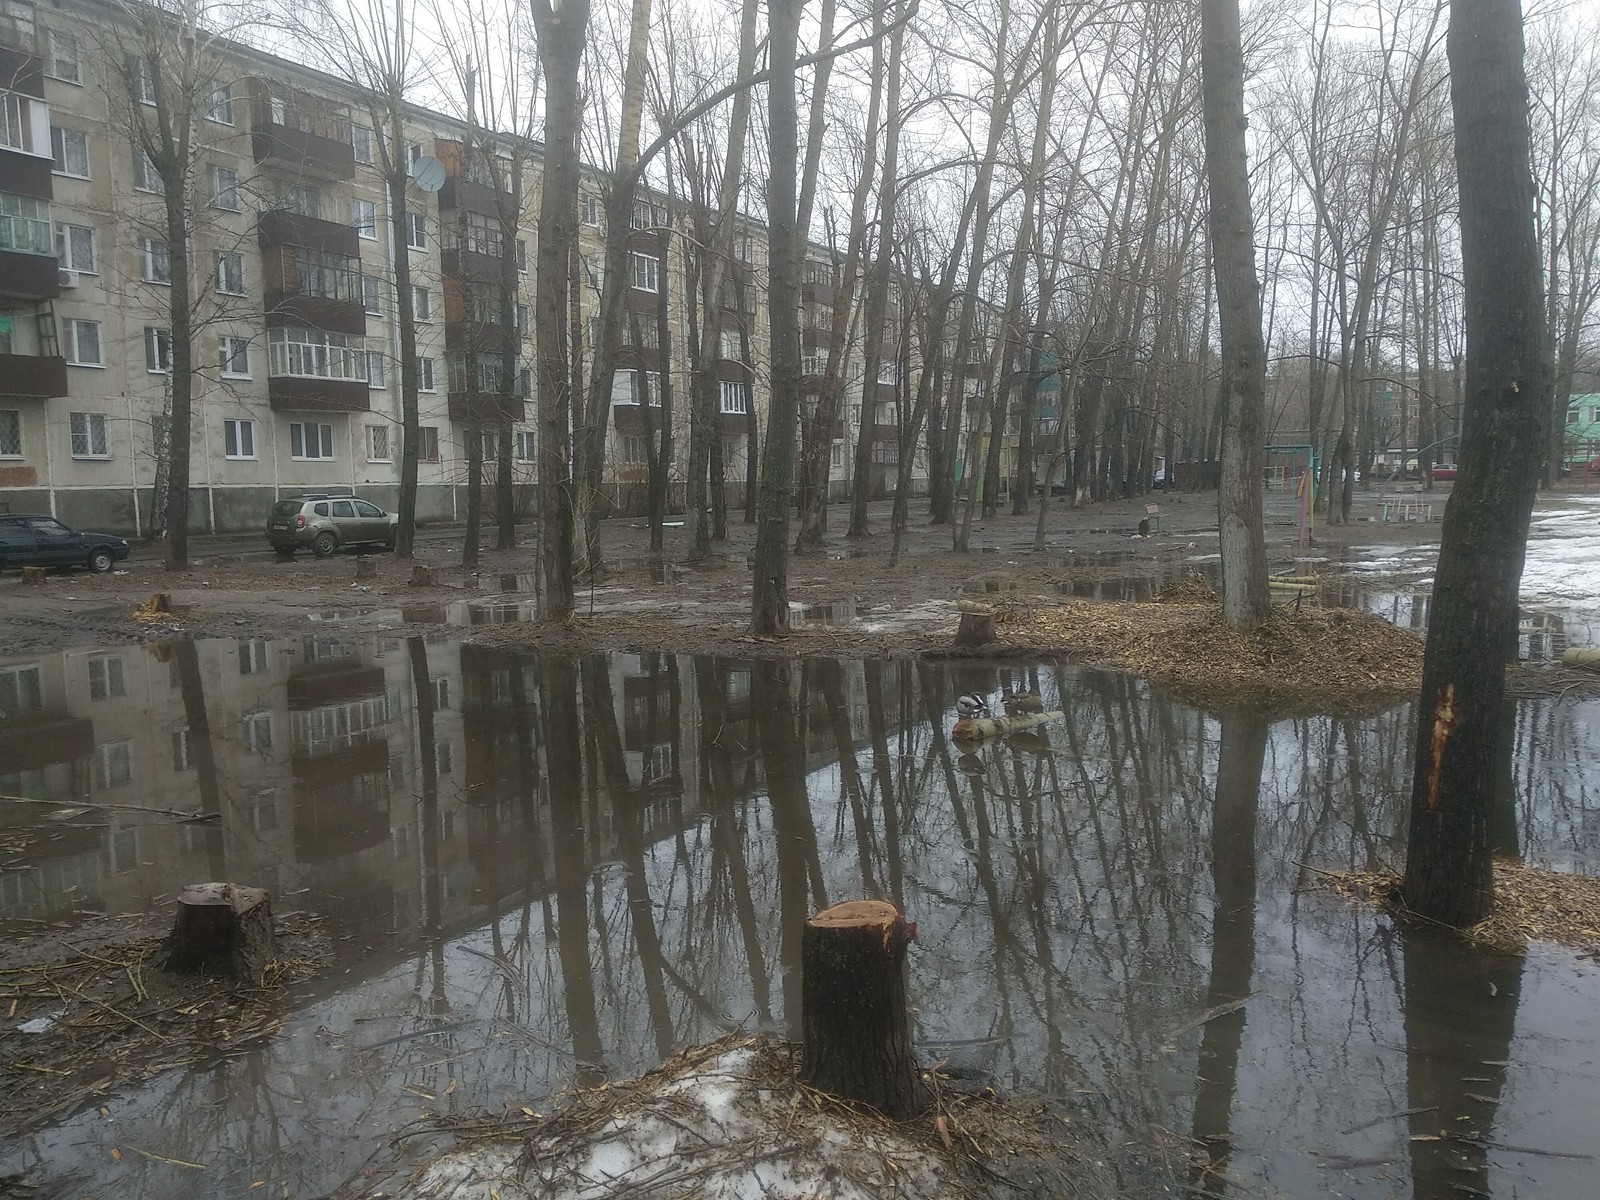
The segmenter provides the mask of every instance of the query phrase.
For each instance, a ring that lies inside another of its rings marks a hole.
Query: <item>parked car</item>
[[[1437,464],[1431,468],[1431,475],[1434,481],[1452,481],[1456,478],[1457,468],[1454,464]]]
[[[396,543],[398,517],[367,501],[349,496],[336,497],[325,494],[309,494],[279,500],[273,506],[266,524],[266,538],[280,556],[291,559],[297,550],[309,549],[318,557],[327,557],[341,547],[358,545],[379,546],[392,551]]]
[[[115,562],[126,559],[130,552],[129,541],[114,534],[75,530],[50,516],[41,514],[2,514],[0,518],[0,569],[28,566],[55,567],[81,566],[97,573],[110,572]]]

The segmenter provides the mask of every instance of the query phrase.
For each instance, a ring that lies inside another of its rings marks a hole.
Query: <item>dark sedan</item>
[[[131,551],[128,540],[113,534],[74,530],[47,514],[0,514],[0,570],[25,566],[58,567],[82,566],[96,573],[109,572],[115,562],[126,559]]]

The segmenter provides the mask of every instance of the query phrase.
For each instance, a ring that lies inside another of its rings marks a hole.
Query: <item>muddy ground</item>
[[[608,572],[579,588],[579,619],[565,629],[528,626],[535,598],[533,529],[525,527],[515,551],[486,550],[475,573],[459,567],[460,529],[429,530],[420,537],[415,561],[436,567],[436,587],[410,586],[412,563],[378,554],[375,578],[358,581],[353,554],[278,562],[256,538],[196,539],[192,569],[175,575],[164,570],[154,548],[142,548],[113,575],[54,572],[43,586],[23,586],[15,572],[0,579],[0,644],[13,654],[189,637],[277,637],[305,635],[315,622],[337,622],[350,631],[471,626],[468,637],[556,648],[686,650],[742,656],[848,652],[897,656],[944,644],[955,624],[954,602],[964,597],[1023,604],[1087,591],[1111,593],[1128,580],[1168,581],[1215,563],[1215,493],[1161,495],[1076,509],[1052,505],[1041,555],[1033,551],[1037,514],[976,522],[967,554],[951,553],[949,526],[932,526],[916,511],[898,565],[889,561],[888,504],[873,505],[873,535],[855,542],[842,536],[847,511],[835,505],[827,553],[794,558],[789,571],[794,633],[782,642],[757,642],[746,635],[754,528],[736,519],[711,562],[687,562],[688,529],[668,528],[665,551],[653,555],[644,523],[623,518],[602,524],[600,545]],[[1435,542],[1443,495],[1430,522],[1383,523],[1378,494],[1359,495],[1351,525],[1315,528],[1311,549],[1299,550],[1292,497],[1268,497],[1268,551],[1273,570],[1290,571],[1307,556],[1332,560],[1316,569],[1333,570],[1354,548]],[[154,591],[169,591],[178,616],[139,620],[133,611]],[[1151,502],[1160,506],[1160,529],[1148,538],[1134,535]]]

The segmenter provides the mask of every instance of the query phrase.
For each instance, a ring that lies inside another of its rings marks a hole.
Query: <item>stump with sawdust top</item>
[[[270,900],[264,889],[214,882],[188,886],[178,899],[174,925],[165,942],[162,966],[169,971],[215,974],[259,984],[270,961],[275,957],[276,947]]]
[[[865,1104],[896,1120],[909,1120],[925,1111],[930,1100],[915,1059],[907,1001],[906,954],[916,929],[891,903],[866,900],[839,903],[816,914],[807,922],[802,939],[802,987],[803,1077],[810,1086],[846,1100]]]

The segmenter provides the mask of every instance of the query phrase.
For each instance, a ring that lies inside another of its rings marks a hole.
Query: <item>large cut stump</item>
[[[174,926],[163,944],[164,957],[161,965],[169,971],[217,974],[260,984],[267,964],[277,955],[270,898],[264,889],[215,882],[188,886],[179,897]]]
[[[843,1099],[868,1105],[896,1120],[909,1120],[925,1111],[930,1101],[915,1060],[907,1003],[906,952],[916,930],[893,905],[882,901],[851,901],[832,906],[813,916],[805,927],[802,942],[802,1004],[803,1074],[808,1085]]]
[[[375,578],[377,573],[376,568],[376,563],[373,559],[364,556],[357,558],[355,566],[355,578],[359,580]]]
[[[958,605],[959,623],[954,640],[954,647],[964,649],[975,649],[997,641],[997,611],[989,606],[970,601],[960,601]]]
[[[47,581],[47,573],[45,567],[33,566],[23,566],[22,571],[22,582],[26,585],[44,585]]]
[[[431,588],[436,586],[436,575],[433,567],[421,564],[414,564],[412,570],[412,575],[409,586]]]

